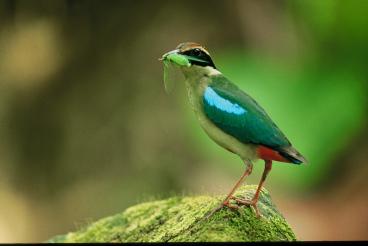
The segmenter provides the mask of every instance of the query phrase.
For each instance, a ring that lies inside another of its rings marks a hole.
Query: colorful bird
[[[259,218],[259,213],[257,205],[259,195],[266,178],[272,167],[272,161],[276,161],[297,164],[306,163],[306,159],[293,147],[290,142],[258,103],[229,80],[217,69],[210,56],[207,50],[199,44],[191,42],[179,44],[176,49],[163,55],[161,59],[165,64],[170,63],[179,67],[185,76],[189,99],[193,109],[198,119],[201,126],[210,138],[222,147],[239,156],[245,164],[246,168],[243,174],[221,204],[211,214],[225,206],[231,208],[237,208],[239,207],[229,202],[232,200],[239,204],[251,205],[255,210]],[[233,194],[247,176],[251,174],[253,166],[252,162],[258,159],[262,159],[266,163],[263,174],[257,189],[252,200],[248,201],[234,197]]]

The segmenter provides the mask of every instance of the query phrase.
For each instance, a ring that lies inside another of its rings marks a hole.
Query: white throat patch
[[[210,76],[217,75],[221,74],[221,72],[214,68],[209,66],[205,67],[204,68],[208,71],[208,75]]]

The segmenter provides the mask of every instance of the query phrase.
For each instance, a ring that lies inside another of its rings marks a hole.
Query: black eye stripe
[[[198,48],[194,48],[181,53],[190,57],[196,58],[203,61],[203,62],[192,60],[191,59],[191,63],[195,65],[206,66],[210,66],[214,68],[216,68],[210,56],[205,52]]]
[[[189,56],[197,57],[202,56],[202,54],[203,52],[197,48],[196,49],[192,49],[184,52],[182,53]]]

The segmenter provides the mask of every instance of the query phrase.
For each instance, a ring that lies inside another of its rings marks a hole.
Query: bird
[[[171,64],[179,68],[184,76],[190,104],[201,126],[210,139],[223,148],[239,156],[245,165],[245,170],[220,205],[211,212],[208,217],[224,207],[237,210],[241,204],[253,207],[257,217],[261,217],[257,204],[261,190],[272,167],[273,161],[295,164],[307,163],[306,158],[295,148],[262,107],[249,95],[223,75],[216,67],[208,51],[200,44],[193,42],[185,42],[179,44],[175,49],[164,54],[160,59],[166,64]],[[259,159],[264,160],[264,170],[256,191],[251,200],[247,200],[234,197],[234,193],[244,181],[253,171],[253,162]]]

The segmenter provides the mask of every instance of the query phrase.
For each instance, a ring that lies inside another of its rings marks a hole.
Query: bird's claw
[[[232,196],[226,201],[222,202],[219,206],[214,209],[207,215],[205,217],[206,220],[210,218],[213,214],[220,210],[224,207],[227,207],[234,210],[237,210],[241,207],[230,203],[230,199],[231,200],[235,201],[238,205],[244,205],[249,206],[254,208],[256,215],[257,218],[260,218],[260,215],[259,210],[257,204],[258,201],[254,199],[250,200],[241,199],[233,196]]]
[[[239,208],[239,206],[233,205],[229,203],[231,202],[227,201],[223,201],[225,202],[222,202],[219,206],[214,209],[207,215],[205,217],[206,220],[210,218],[213,214],[220,210],[224,207],[227,207],[231,209],[235,210]]]
[[[242,199],[235,197],[231,197],[231,199],[235,201],[238,204],[249,206],[253,207],[256,213],[256,217],[259,218],[260,218],[260,214],[259,211],[257,204],[258,201],[253,199],[252,200],[248,200]]]
[[[228,200],[227,202],[223,202],[221,206],[224,207],[225,206],[231,209],[235,209],[233,210],[238,209],[239,209],[239,206],[234,205],[230,204],[230,203]]]

